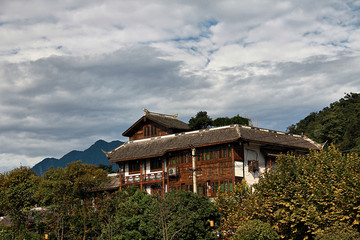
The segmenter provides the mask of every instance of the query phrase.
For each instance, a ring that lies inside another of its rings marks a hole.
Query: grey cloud
[[[186,121],[198,111],[206,109],[213,118],[241,114],[258,121],[260,126],[280,130],[301,119],[311,112],[319,110],[342,97],[344,92],[359,91],[359,60],[358,56],[359,16],[354,8],[349,8],[347,2],[335,1],[282,1],[251,4],[239,1],[194,1],[190,2],[176,1],[157,1],[147,4],[131,1],[59,1],[42,1],[38,0],[16,5],[11,0],[0,6],[0,31],[6,38],[1,39],[0,57],[0,107],[0,156],[5,153],[8,160],[18,154],[19,158],[30,157],[51,156],[58,157],[73,149],[81,150],[100,138],[107,140],[120,139],[122,131],[141,116],[143,107],[159,112],[178,113],[181,119]],[[50,56],[55,53],[64,55]]]
[[[225,94],[226,89],[222,89],[223,95],[223,104],[227,107],[221,110],[217,110],[219,116],[224,112],[228,114],[246,113],[251,118],[258,121],[261,127],[265,127],[284,131],[287,126],[295,123],[306,116],[313,111],[318,111],[332,102],[337,100],[344,96],[344,92],[355,92],[360,90],[360,69],[360,57],[344,57],[337,59],[329,59],[325,57],[318,57],[304,60],[303,62],[283,62],[279,63],[269,62],[265,62],[248,64],[231,69],[226,69],[228,83],[226,87],[233,90]],[[246,75],[248,77],[242,77],[243,73],[249,66],[265,69],[270,69],[268,74],[255,74],[251,73]],[[242,74],[235,74],[238,72]]]
[[[83,139],[109,135],[114,136],[113,129],[125,129],[129,123],[126,115],[131,115],[133,121],[146,105],[157,106],[168,105],[167,100],[180,101],[181,92],[199,86],[197,82],[201,80],[197,77],[183,77],[179,72],[182,63],[159,59],[163,55],[149,47],[134,47],[126,50],[120,50],[110,54],[82,57],[52,57],[24,63],[3,63],[1,76],[2,86],[0,90],[1,99],[0,103],[1,115],[7,116],[7,121],[0,122],[0,133],[8,138],[8,144],[2,145],[2,153],[15,152],[21,144],[20,152],[35,156],[36,154],[45,155],[46,150],[35,146],[32,151],[25,141],[17,141],[22,138],[26,139],[30,142],[49,140],[49,145],[55,145],[57,141],[61,143],[67,139]],[[205,81],[202,87],[207,87]],[[120,131],[117,136],[121,137]]]

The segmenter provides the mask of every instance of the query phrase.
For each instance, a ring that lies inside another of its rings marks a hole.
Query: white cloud
[[[107,140],[123,139],[120,134],[142,115],[142,108],[165,113],[179,113],[180,118],[186,121],[198,111],[206,109],[213,118],[241,114],[256,120],[260,126],[281,130],[301,119],[311,112],[319,110],[342,97],[345,92],[359,92],[360,17],[356,2],[346,1],[220,1],[198,1],[194,2],[168,1],[61,1],[1,1],[0,6],[0,36],[6,36],[0,39],[0,137],[2,144],[0,166],[11,165],[11,158],[31,165],[44,156],[60,157],[72,149],[84,149],[100,138]]]

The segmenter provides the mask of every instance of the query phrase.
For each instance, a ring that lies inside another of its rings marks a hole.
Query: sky
[[[203,0],[195,1],[141,0],[22,0],[0,0],[0,173],[21,166],[32,166],[46,157],[61,157],[72,150],[84,150],[98,140],[127,140],[121,134],[143,115],[144,107],[150,111],[169,114],[179,113],[179,119],[186,122],[199,111],[207,111],[211,118],[240,115],[250,118],[255,126],[282,131],[311,113],[322,109],[350,92],[360,92],[360,1],[306,0],[283,1],[279,0],[248,1],[228,0],[217,1]]]

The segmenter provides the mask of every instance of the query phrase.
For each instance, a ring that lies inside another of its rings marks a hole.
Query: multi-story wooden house
[[[311,149],[321,149],[321,145],[304,136],[294,135],[276,131],[247,126],[235,125],[191,131],[185,123],[177,119],[177,115],[167,115],[150,112],[146,110],[144,116],[122,134],[129,137],[129,141],[106,154],[110,162],[116,162],[119,166],[119,185],[120,189],[129,185],[136,185],[150,193],[162,193],[174,190],[183,190],[194,191],[194,185],[193,178],[196,177],[196,193],[212,197],[216,195],[216,191],[232,191],[235,184],[244,178],[250,184],[257,183],[260,174],[264,172],[266,168],[271,168],[275,166],[275,158],[280,153],[292,152],[296,154],[305,154]],[[196,165],[194,169],[193,164],[193,159]]]

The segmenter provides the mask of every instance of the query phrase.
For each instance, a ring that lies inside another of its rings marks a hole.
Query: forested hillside
[[[289,133],[300,134],[304,134],[307,136],[320,143],[333,143],[342,151],[347,152],[349,151],[360,152],[360,93],[349,93],[338,101],[331,103],[329,107],[326,107],[322,110],[318,112],[313,112],[299,122],[288,127]]]

